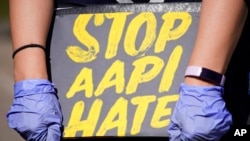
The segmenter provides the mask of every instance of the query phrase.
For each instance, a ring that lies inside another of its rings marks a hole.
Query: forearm
[[[30,44],[32,43],[39,44],[45,47],[48,31],[50,26],[53,9],[53,0],[9,0],[10,10],[10,23],[12,40],[13,50],[15,50],[24,45]],[[46,65],[45,54],[43,50],[38,48],[27,48],[17,53],[14,59],[14,69],[15,81],[27,79],[37,79],[35,78],[47,79],[47,72]]]
[[[243,0],[203,0],[202,5],[200,19],[198,29],[197,38],[195,44],[194,49],[191,55],[189,66],[200,66],[205,67],[220,73],[224,74],[226,70],[232,54],[235,48],[241,34],[242,29],[244,25],[247,13],[247,8]],[[200,85],[212,85],[211,83],[205,82],[195,78],[190,77],[186,77],[185,82],[189,84]]]

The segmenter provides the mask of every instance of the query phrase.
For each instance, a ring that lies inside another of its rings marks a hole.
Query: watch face
[[[220,84],[221,82],[223,77],[224,76],[214,71],[204,68],[202,68],[202,73],[201,71],[200,77],[204,79],[205,80],[209,81],[215,84],[222,85]]]

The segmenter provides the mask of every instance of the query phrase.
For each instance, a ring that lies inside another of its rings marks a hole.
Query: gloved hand
[[[183,83],[180,87],[180,95],[179,99],[176,104],[174,111],[171,117],[171,121],[168,127],[168,130],[170,141],[217,141],[229,130],[232,123],[232,117],[225,107],[225,103],[221,96],[223,93],[223,88],[219,86],[189,86]]]
[[[30,141],[60,141],[61,139],[62,119],[62,115],[60,107],[53,84],[47,80],[42,80],[26,80],[15,83],[14,88],[14,101],[9,112],[7,114],[7,118],[9,125],[9,127],[15,129],[25,140]]]

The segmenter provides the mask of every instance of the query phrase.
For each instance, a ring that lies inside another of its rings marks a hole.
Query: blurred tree
[[[5,20],[8,18],[8,12],[9,14],[8,8],[9,10],[8,0],[0,0],[0,21]]]

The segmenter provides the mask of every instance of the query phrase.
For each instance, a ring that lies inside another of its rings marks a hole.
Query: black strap
[[[29,48],[41,48],[45,53],[46,51],[45,47],[39,44],[29,44],[25,45],[17,49],[13,52],[12,56],[13,60],[16,54],[24,49]]]

